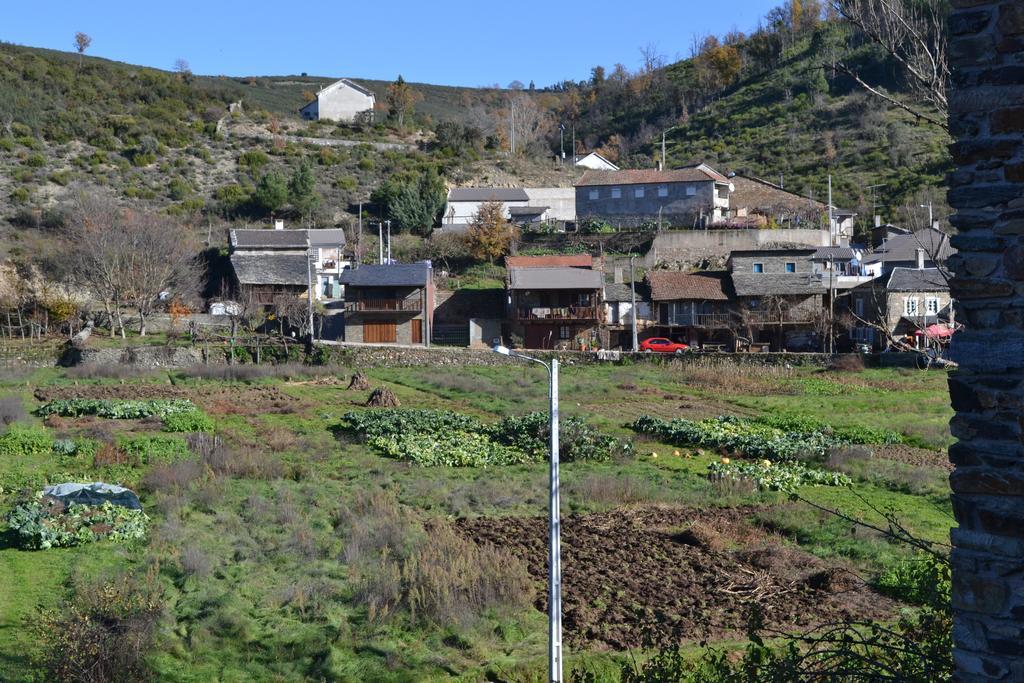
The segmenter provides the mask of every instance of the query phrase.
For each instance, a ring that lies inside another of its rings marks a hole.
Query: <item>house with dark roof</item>
[[[284,229],[282,222],[274,229],[231,229],[229,236],[230,259],[237,289],[259,305],[270,306],[277,296],[306,296],[309,284],[313,284],[314,298],[319,301],[335,301],[344,296],[338,281],[340,275],[350,264],[344,259],[345,233],[339,229],[305,230]]]
[[[416,345],[429,346],[432,331],[435,296],[432,268],[428,262],[408,264],[361,265],[357,268],[345,271],[340,278],[346,292],[344,309],[345,321],[345,341],[359,343]]]
[[[632,350],[632,331],[634,316],[639,337],[654,323],[652,312],[649,287],[647,281],[639,281],[634,284],[627,282],[618,282],[605,284],[603,293],[604,319],[604,329],[606,334],[602,344],[605,348],[628,350]]]
[[[705,164],[670,170],[642,169],[628,169],[616,171],[587,170],[575,185],[577,221],[594,220],[622,227],[633,227],[649,224],[694,228],[725,222],[728,218],[732,185],[729,179]]]
[[[815,272],[812,258],[817,250],[812,248],[733,251],[728,261],[728,266],[735,296],[738,334],[752,345],[767,347],[774,351],[795,350],[817,350],[821,347],[816,338],[816,328],[822,317],[828,291],[820,272]]]
[[[646,273],[655,320],[647,335],[665,337],[686,343],[694,347],[709,345],[731,348],[734,343],[733,328],[737,319],[733,304],[735,297],[729,272],[723,271],[703,271],[690,273],[674,271],[655,270]]]
[[[508,316],[511,335],[520,339],[524,348],[541,349],[564,349],[597,348],[600,344],[600,326],[603,319],[601,302],[604,280],[603,271],[571,265],[561,265],[560,258],[569,263],[581,262],[580,257],[539,257],[513,257],[507,269]]]
[[[937,268],[918,268],[894,267],[888,275],[854,289],[850,294],[850,304],[855,323],[851,336],[856,342],[869,344],[880,349],[898,340],[900,346],[919,348],[943,341],[955,328],[955,311],[948,281],[948,274]]]
[[[887,239],[871,254],[865,257],[864,262],[865,270],[877,276],[889,275],[894,268],[912,268],[916,269],[942,267],[950,256],[956,253],[956,249],[951,246],[949,235],[935,228],[925,228],[909,234],[897,234]]]
[[[301,117],[306,120],[328,120],[342,122],[351,122],[363,117],[368,117],[372,122],[372,116],[375,105],[375,93],[347,78],[343,78],[326,86],[318,91],[314,99],[302,107],[299,111]]]

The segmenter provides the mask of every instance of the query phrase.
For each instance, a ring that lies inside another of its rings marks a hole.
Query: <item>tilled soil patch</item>
[[[933,467],[953,471],[953,466],[945,451],[936,451],[899,444],[894,445],[874,446],[875,457],[892,460],[911,465]]]
[[[37,400],[44,401],[75,398],[124,400],[189,399],[212,414],[237,414],[252,415],[274,413],[292,413],[302,406],[302,401],[273,386],[215,386],[183,387],[171,385],[143,384],[128,384],[124,385],[99,385],[44,387],[36,390],[34,394]]]
[[[566,639],[575,646],[603,647],[619,651],[643,645],[644,633],[650,629],[672,629],[687,640],[700,641],[741,637],[754,604],[761,608],[767,628],[802,629],[831,621],[886,617],[892,614],[894,602],[870,590],[856,575],[840,567],[831,566],[816,557],[772,539],[770,533],[747,522],[753,509],[702,510],[666,507],[621,508],[607,513],[568,516],[562,520],[563,624]],[[536,608],[547,610],[547,518],[507,518],[457,519],[456,528],[477,542],[505,548],[524,560],[537,584]]]

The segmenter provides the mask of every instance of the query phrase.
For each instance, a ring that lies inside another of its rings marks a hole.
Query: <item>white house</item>
[[[618,166],[613,163],[596,152],[592,152],[584,156],[579,157],[575,163],[576,166],[594,170],[615,171],[620,170]]]
[[[375,96],[373,92],[348,79],[343,78],[323,88],[317,92],[315,99],[304,106],[298,111],[304,120],[327,120],[347,122],[352,122],[361,114],[365,112],[372,112],[375,105]]]
[[[500,202],[505,208],[505,217],[519,224],[548,221],[575,221],[575,206],[576,200],[574,188],[451,188],[449,192],[440,232],[464,232],[475,217],[481,205],[487,202]]]

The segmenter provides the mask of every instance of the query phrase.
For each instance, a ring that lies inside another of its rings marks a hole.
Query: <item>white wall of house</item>
[[[301,110],[302,117],[309,120],[328,120],[348,122],[354,121],[360,113],[374,109],[375,99],[373,94],[355,87],[342,79],[326,87],[318,92],[316,100],[310,103]]]
[[[578,159],[575,165],[581,167],[596,170],[618,171],[619,167],[597,154],[592,152]]]
[[[442,218],[442,230],[454,226],[464,230],[475,218],[484,201],[449,201],[446,205],[445,212]],[[510,218],[509,206],[526,206],[532,203],[528,200],[501,202],[505,209],[504,213],[506,218]]]
[[[566,188],[551,187],[547,188],[523,188],[529,198],[529,206],[545,206],[550,207],[545,215],[545,220],[570,221],[576,221],[576,195],[575,188],[571,187]]]
[[[631,302],[605,302],[605,319],[608,324],[615,325],[628,325],[632,324],[633,316],[633,308]],[[638,300],[636,309],[637,313],[636,318],[638,325],[642,324],[646,321],[652,320],[652,310],[650,302]]]

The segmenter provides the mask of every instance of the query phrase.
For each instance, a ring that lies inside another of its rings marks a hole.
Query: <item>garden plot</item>
[[[303,401],[285,392],[277,386],[248,386],[220,385],[182,386],[147,384],[132,384],[126,385],[59,386],[39,388],[34,393],[35,398],[44,402],[67,399],[140,400],[182,399],[190,400],[211,413],[222,414],[243,414],[292,413],[303,406]]]
[[[835,566],[773,538],[768,532],[744,521],[751,509],[700,510],[678,507],[638,507],[563,518],[562,534],[564,626],[568,642],[574,647],[607,648],[618,651],[642,646],[646,626],[671,624],[686,641],[718,640],[742,637],[753,604],[759,606],[769,629],[794,630],[839,620],[884,619],[892,615],[896,603],[870,589],[859,577],[842,567]],[[536,581],[536,608],[546,611],[547,550],[548,530],[546,517],[461,519],[456,522],[457,529],[478,543],[504,548],[527,563],[529,572]]]

